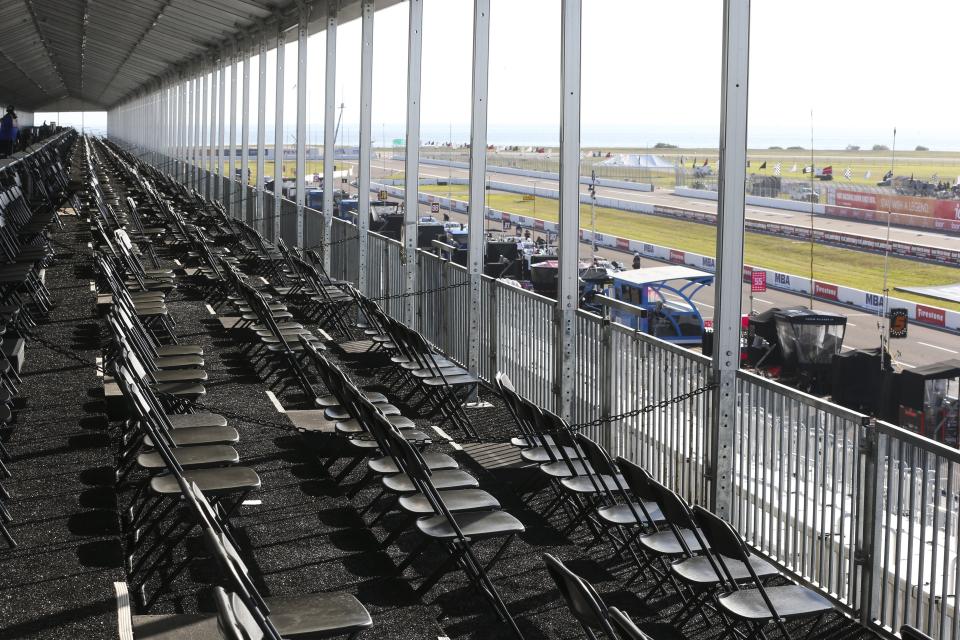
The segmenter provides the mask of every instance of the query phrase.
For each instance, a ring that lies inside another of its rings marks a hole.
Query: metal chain
[[[401,299],[420,296],[421,295],[459,288],[470,285],[468,281],[457,283],[434,288],[414,291],[397,294],[368,298],[372,301],[381,301],[393,299]]]
[[[675,404],[677,404],[701,395],[718,387],[717,383],[710,383],[694,390],[635,409],[618,414],[607,416],[603,416],[592,421],[574,424],[569,426],[569,430],[576,432],[592,427],[596,427],[644,414],[652,412],[658,409],[663,409]]]

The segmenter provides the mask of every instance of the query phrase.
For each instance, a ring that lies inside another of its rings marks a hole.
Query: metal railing
[[[732,523],[755,549],[793,577],[831,597],[839,607],[873,629],[889,634],[908,623],[941,640],[960,640],[957,598],[960,593],[960,521],[960,451],[745,371],[738,372],[737,420],[734,433]],[[574,421],[585,422],[674,398],[706,386],[712,379],[710,358],[579,310],[577,316],[577,370]],[[557,338],[554,301],[489,277],[482,277],[479,376],[489,382],[499,370],[508,374],[521,394],[547,409],[556,409]],[[701,394],[652,412],[585,431],[612,452],[638,462],[690,501],[710,504],[712,395]],[[415,327],[450,358],[465,364],[469,340],[469,287],[461,286],[469,278],[465,268],[423,250],[406,257],[399,242],[371,232],[368,237],[367,292],[393,317],[403,319],[403,299],[390,297],[403,292],[405,260],[417,259],[419,291]],[[357,281],[358,230],[349,222],[334,219],[329,250],[332,277]],[[296,205],[283,199],[281,221],[282,236],[293,244],[296,238]],[[307,209],[304,214],[322,223],[322,213]],[[225,178],[223,194],[229,195],[233,186]]]

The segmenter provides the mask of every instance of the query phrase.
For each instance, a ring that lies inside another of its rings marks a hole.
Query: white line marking
[[[846,324],[848,326],[852,327],[856,327],[857,325],[848,321]]]
[[[760,302],[766,304],[774,304],[774,302],[764,299],[758,297],[754,297],[753,299],[758,302]]]
[[[269,390],[265,391],[267,396],[276,409],[280,413],[285,413],[285,410],[273,392]]]
[[[131,611],[128,587],[126,582],[114,582],[114,589],[116,598],[118,627],[118,635],[120,640],[133,640],[134,638],[132,623],[132,615]]]
[[[214,310],[210,304],[206,304],[206,310],[207,308],[209,314],[212,315],[216,315],[216,311]]]
[[[935,345],[920,341],[917,341],[917,343],[925,346],[944,351],[954,354],[960,353],[958,351]]]

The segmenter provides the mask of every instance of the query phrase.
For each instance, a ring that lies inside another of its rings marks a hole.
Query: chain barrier
[[[601,426],[644,414],[669,407],[699,396],[718,387],[717,383],[710,383],[694,390],[635,409],[618,414],[603,416],[594,420],[570,425],[568,429],[573,432],[578,432],[588,428]]]
[[[419,296],[458,288],[470,285],[469,281],[433,288],[401,293],[397,294],[368,298],[369,300],[377,302],[394,299],[401,299]]]

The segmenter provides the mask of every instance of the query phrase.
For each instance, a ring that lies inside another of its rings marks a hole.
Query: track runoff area
[[[903,368],[912,368],[960,356],[960,346],[954,334],[918,325],[912,323],[907,339],[893,341],[891,348],[896,363]],[[813,308],[846,315],[848,319],[843,350],[879,347],[881,319],[875,314],[815,299]],[[659,192],[651,193],[625,192],[617,188],[597,187],[598,195],[634,199],[690,208],[716,208],[716,203],[693,200]],[[769,289],[763,293],[753,295],[753,309],[761,313],[773,307],[810,305],[809,297]],[[960,238],[934,232],[891,227],[891,240],[900,234],[905,241],[960,248]],[[817,217],[814,223],[819,227],[867,235],[886,234],[886,228],[871,224]],[[420,178],[466,178],[467,170],[421,164]],[[747,206],[747,217],[785,222],[784,215],[802,216],[809,225],[809,217],[794,212]],[[373,179],[403,171],[403,161],[376,159],[372,164]],[[702,289],[694,299],[704,317],[713,317],[714,288],[710,286]],[[495,174],[498,181],[547,186],[550,181],[506,174]],[[598,255],[625,263],[629,267],[632,254],[598,246]],[[743,283],[742,306],[743,313],[750,313],[750,283]],[[593,254],[590,245],[581,242],[580,249],[581,257],[588,258]],[[467,223],[466,215],[445,210],[454,221]],[[429,204],[420,203],[420,215],[431,215]],[[645,256],[642,261],[645,266],[659,263]],[[589,227],[589,220],[581,219],[580,227]],[[355,189],[347,184],[341,184],[349,191],[355,193]],[[490,222],[490,231],[499,232],[494,223]],[[340,161],[349,166],[356,162]],[[671,202],[663,202],[660,198],[668,198]]]

